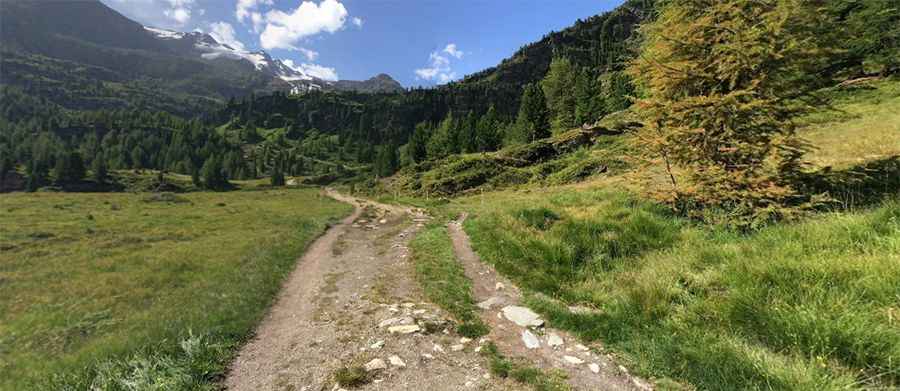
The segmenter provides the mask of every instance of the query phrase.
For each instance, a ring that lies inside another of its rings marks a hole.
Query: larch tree
[[[816,23],[815,0],[671,0],[663,7],[656,21],[641,28],[643,40],[641,55],[631,63],[629,71],[646,97],[637,103],[646,125],[637,135],[644,151],[662,159],[667,167],[672,188],[671,200],[727,210],[752,222],[772,218],[789,211],[783,206],[801,201],[800,193],[792,180],[800,172],[805,145],[796,135],[794,119],[807,109],[801,98],[807,95],[807,84],[819,65],[820,52],[808,31]]]

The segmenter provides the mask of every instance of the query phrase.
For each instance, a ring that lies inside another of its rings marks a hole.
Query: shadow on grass
[[[846,169],[836,171],[828,167],[806,175],[801,179],[805,186],[808,194],[826,194],[831,200],[828,207],[843,210],[851,210],[872,206],[892,197],[900,196],[900,156],[894,156],[873,161]]]

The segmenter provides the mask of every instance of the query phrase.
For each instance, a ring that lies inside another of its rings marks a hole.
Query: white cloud
[[[443,52],[448,54],[458,59],[462,58],[464,54],[465,53],[457,49],[457,47],[455,43],[450,43],[446,45],[446,46],[443,50]]]
[[[163,11],[163,14],[174,21],[180,26],[185,24],[190,21],[192,12],[191,8],[193,5],[193,0],[168,0],[169,8]]]
[[[305,63],[299,64],[295,64],[291,59],[286,59],[281,61],[289,67],[304,74],[328,81],[338,81],[338,76],[336,71],[334,68],[326,67],[316,64]]]
[[[452,70],[450,57],[443,54],[443,52],[459,60],[463,56],[463,52],[458,50],[455,44],[450,43],[440,52],[433,52],[429,55],[428,66],[414,70],[418,79],[423,80],[434,81],[439,84],[445,84],[457,78],[457,74]]]
[[[219,42],[241,51],[245,51],[245,45],[237,39],[234,28],[231,24],[224,22],[210,23],[210,35]]]
[[[301,52],[309,61],[313,61],[318,57],[319,53],[313,50],[308,49],[304,48],[297,48],[297,50]]]
[[[361,28],[364,22],[362,18],[358,17],[353,17],[352,19],[352,23],[358,27]]]
[[[348,14],[343,4],[336,0],[322,0],[319,4],[309,1],[303,1],[298,8],[289,13],[278,10],[269,11],[266,15],[266,25],[260,37],[261,46],[265,49],[272,49],[276,48],[298,50],[296,44],[301,39],[324,32],[334,33],[344,27]]]
[[[192,16],[202,15],[206,12],[202,9],[194,9],[195,4],[195,0],[109,0],[104,2],[129,18],[136,20],[145,25],[164,28],[179,28],[183,27],[191,21]]]
[[[238,22],[244,23],[246,19],[251,18],[251,21],[255,23],[253,16],[254,13],[261,19],[259,12],[253,12],[261,5],[273,5],[273,0],[238,0],[236,4],[235,13],[235,17]]]

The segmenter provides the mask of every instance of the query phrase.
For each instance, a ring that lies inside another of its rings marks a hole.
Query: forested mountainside
[[[95,138],[120,147],[101,148],[97,154],[82,157],[86,166],[101,155],[108,167],[116,169],[143,167],[197,175],[206,163],[222,167],[227,178],[253,178],[277,171],[329,180],[348,175],[389,175],[403,167],[459,153],[494,151],[501,147],[524,143],[597,121],[629,107],[633,96],[640,96],[625,68],[640,48],[637,26],[655,18],[655,1],[630,0],[610,12],[590,18],[526,46],[495,67],[443,86],[390,93],[362,93],[346,89],[395,91],[399,86],[384,74],[365,82],[336,82],[331,89],[292,96],[281,91],[251,93],[272,84],[273,77],[286,70],[265,54],[239,52],[231,54],[260,60],[258,69],[248,61],[220,58],[210,60],[186,56],[183,51],[208,50],[207,46],[184,45],[187,38],[208,42],[203,34],[169,32],[145,28],[95,2],[2,2],[4,15],[33,13],[35,5],[77,16],[58,24],[25,23],[19,18],[6,18],[2,28],[2,94],[0,110],[5,120],[0,133],[0,157],[23,171],[37,169],[35,185],[46,182],[46,175],[66,151],[81,150]],[[816,77],[808,77],[810,90],[833,85],[848,78],[896,72],[900,34],[897,12],[883,1],[822,0],[817,6],[816,38],[824,49],[817,56]],[[186,137],[175,137],[185,129],[199,128],[210,135],[190,138],[190,146],[210,145],[196,152],[168,156],[168,150],[180,149]],[[152,120],[138,129],[126,117],[159,118],[158,110],[199,119],[173,124]],[[102,24],[117,32],[112,39],[97,28]],[[59,138],[59,129],[69,129],[67,138]],[[76,113],[104,109],[99,113]]]

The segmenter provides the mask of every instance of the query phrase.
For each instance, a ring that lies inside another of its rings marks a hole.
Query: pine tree
[[[535,84],[530,84],[525,87],[521,101],[516,124],[519,142],[532,142],[538,139],[549,137],[550,133],[549,113],[543,91],[539,85]]]
[[[554,132],[565,131],[575,127],[575,107],[576,105],[574,93],[576,73],[570,61],[566,58],[554,58],[546,75],[541,82],[541,88],[546,99],[546,103],[550,113],[552,128]]]
[[[476,141],[477,150],[483,152],[496,150],[500,147],[501,141],[500,126],[501,126],[499,118],[495,108],[492,104],[486,113],[480,119],[477,124]]]
[[[684,197],[702,205],[727,208],[750,219],[744,221],[759,221],[781,212],[780,206],[798,199],[799,193],[790,181],[800,169],[804,146],[796,137],[793,119],[805,110],[791,99],[803,96],[810,78],[815,77],[818,59],[815,42],[804,29],[817,14],[804,0],[789,0],[748,2],[736,0],[674,0],[666,4],[656,21],[641,28],[644,39],[642,54],[631,66],[630,72],[649,96],[638,103],[647,124],[639,134],[643,150],[662,158],[667,167],[676,166],[683,174],[669,169],[674,198]]]
[[[108,179],[108,170],[105,157],[101,154],[94,157],[92,164],[92,171],[93,179],[98,183],[105,183]]]
[[[379,146],[375,162],[375,174],[380,177],[387,177],[391,175],[396,171],[398,163],[397,152],[397,148],[391,145],[384,145]]]
[[[220,157],[213,155],[206,159],[200,173],[203,179],[203,186],[208,189],[213,190],[223,190],[227,188],[229,184],[226,178],[224,177],[223,172],[222,162]]]
[[[35,157],[33,157],[26,168],[26,191],[32,192],[37,190],[46,184],[48,171],[47,165],[42,161]]]
[[[54,170],[54,175],[58,184],[72,183],[77,182],[83,179],[85,175],[85,169],[82,157],[78,152],[72,151],[57,155],[56,164]]]
[[[426,149],[427,149],[427,154],[429,159],[437,159],[442,158],[454,153],[454,144],[455,122],[451,113],[447,115],[435,131],[434,131],[429,139]]]
[[[410,138],[407,150],[410,158],[414,162],[418,163],[427,159],[427,147],[430,130],[430,127],[428,123],[423,122],[416,125]]]
[[[283,164],[280,160],[273,165],[272,173],[270,180],[272,186],[278,187],[286,185],[284,173],[282,168]]]
[[[593,123],[600,118],[603,114],[598,101],[598,87],[593,76],[587,68],[583,68],[578,74],[575,84],[574,96],[575,98],[575,111],[574,116],[576,125],[588,124]]]

